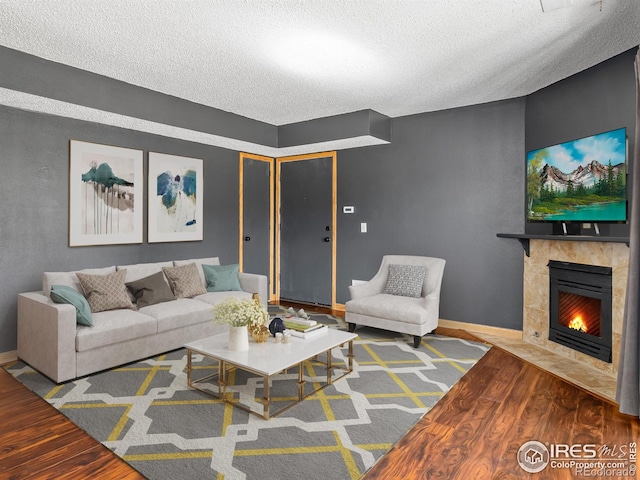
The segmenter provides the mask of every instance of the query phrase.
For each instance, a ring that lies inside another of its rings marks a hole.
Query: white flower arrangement
[[[239,327],[251,325],[264,325],[266,319],[267,313],[260,303],[253,299],[239,299],[234,297],[230,297],[213,306],[213,310],[214,320],[228,324],[234,327]]]

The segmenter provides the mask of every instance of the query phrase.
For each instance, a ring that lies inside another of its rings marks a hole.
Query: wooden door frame
[[[244,231],[243,223],[244,219],[244,159],[248,159],[265,162],[269,163],[269,262],[269,297],[266,301],[275,301],[279,298],[276,294],[276,288],[275,261],[274,256],[275,250],[274,246],[275,240],[275,228],[274,217],[275,207],[274,158],[242,152],[239,152],[239,236],[238,255],[239,271],[243,271]]]
[[[281,258],[280,253],[281,243],[281,165],[285,162],[302,161],[323,158],[331,158],[332,170],[332,200],[331,208],[332,212],[331,217],[331,292],[331,308],[336,308],[336,266],[337,214],[337,158],[336,151],[330,151],[326,152],[282,157],[275,158],[276,170],[275,184],[276,186],[276,197],[275,220],[276,229],[275,234],[276,243],[275,248],[275,297],[279,302],[280,296],[280,266]]]

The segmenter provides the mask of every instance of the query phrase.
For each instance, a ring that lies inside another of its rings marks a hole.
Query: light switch
[[[346,214],[353,214],[355,210],[354,206],[343,206],[343,213]]]
[[[360,224],[360,229],[361,233],[367,233],[367,223],[364,223],[364,222]]]

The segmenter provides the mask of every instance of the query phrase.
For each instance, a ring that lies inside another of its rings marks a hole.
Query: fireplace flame
[[[582,317],[579,315],[574,318],[574,319],[570,321],[568,327],[575,330],[585,333],[587,333],[587,327],[585,323],[583,322]]]

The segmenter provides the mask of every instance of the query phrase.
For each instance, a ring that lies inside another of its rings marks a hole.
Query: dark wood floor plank
[[[494,470],[492,455],[487,455],[487,451],[492,451],[493,445],[487,442],[486,434],[488,427],[490,430],[495,415],[500,406],[499,402],[480,397],[477,401],[473,409],[469,411],[464,420],[455,428],[454,433],[451,437],[451,443],[461,445],[460,451],[464,458],[448,478],[486,478],[486,475]]]
[[[618,445],[625,445],[628,447],[631,442],[640,443],[640,423],[633,417],[619,413],[617,407],[609,403],[604,403],[603,408],[603,414],[605,419],[603,427],[603,442],[609,446],[613,446],[613,439],[618,439],[620,443]],[[628,458],[628,454],[624,457]],[[640,463],[640,459],[637,463]]]
[[[509,473],[516,478],[528,478],[528,474],[516,466],[517,452],[522,444],[531,440],[533,426],[526,421],[522,424],[522,419],[526,418],[525,411],[528,407],[528,403],[535,390],[535,387],[541,373],[537,371],[531,371],[528,366],[520,362],[520,368],[510,389],[505,391],[502,400],[501,406],[497,413],[494,427],[487,429],[494,444],[492,455],[494,463],[494,472],[501,474]],[[498,350],[492,349],[493,360],[499,363],[506,360],[505,354]]]
[[[57,411],[45,401],[38,397],[16,401],[3,408],[0,414],[0,420],[4,428],[8,431],[21,426],[25,416],[28,416],[32,428],[37,428],[42,424],[47,424],[52,419],[52,411]]]
[[[469,372],[449,391],[441,401],[436,404],[436,408],[432,410],[434,421],[446,425],[453,427],[458,425],[463,417],[473,408],[477,400],[491,384],[494,378],[500,371],[482,359],[471,368],[474,373],[474,383],[470,383],[466,378]],[[455,395],[448,395],[454,391]]]
[[[501,362],[499,366],[495,365],[489,365],[496,370],[496,374],[492,378],[487,387],[481,395],[485,398],[497,401],[503,401],[505,397],[505,393],[511,391],[517,381],[523,367],[522,361],[510,355],[505,355],[500,358]]]
[[[553,402],[550,407],[552,412],[551,417],[553,421],[552,426],[555,430],[553,439],[543,439],[552,442],[565,443],[571,441],[572,431],[579,409],[579,396],[580,390],[573,386],[563,381],[556,378],[555,381],[554,391],[555,397]]]
[[[143,480],[145,477],[123,462],[114,462],[114,454],[105,449],[102,445],[97,444],[70,458],[48,469],[31,472],[34,478],[45,480],[76,480],[82,478],[93,479]]]
[[[5,451],[1,462],[2,466],[9,469],[24,464],[28,465],[33,458],[38,458],[38,468],[45,469],[50,468],[74,456],[81,454],[97,443],[93,439],[83,432],[78,430],[75,425],[61,422],[57,425],[46,429],[26,429],[6,438],[11,446],[11,451]]]
[[[531,383],[524,380],[522,376],[523,365],[520,361],[499,351],[491,350],[483,360],[486,367],[496,370],[496,374],[492,377],[489,385],[476,394],[479,398],[478,403],[482,399],[491,400],[491,415],[486,415],[482,423],[476,426],[474,436],[464,441],[471,451],[463,465],[458,468],[450,478],[490,478],[489,472],[494,473],[506,450],[509,463],[513,463],[517,449],[505,449],[505,439],[511,439],[511,445],[517,445],[515,433],[526,408],[525,402],[504,402],[512,395],[519,398],[526,399],[530,398],[533,387]],[[484,374],[482,370],[471,370],[472,376],[462,378],[472,388],[477,383],[475,376]],[[526,478],[526,472],[521,471],[515,473],[514,478]],[[473,425],[473,415],[477,412],[473,411],[469,415],[469,422]]]

